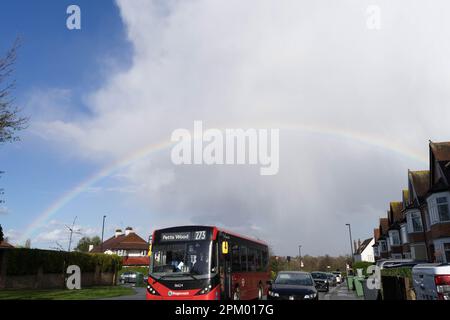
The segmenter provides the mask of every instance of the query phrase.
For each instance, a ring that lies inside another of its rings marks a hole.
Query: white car
[[[450,264],[428,263],[426,264],[419,264],[413,267],[412,272],[414,290],[416,295],[416,300],[450,300]]]
[[[331,272],[335,275],[336,279],[336,283],[338,284],[342,283],[342,274],[339,272]]]

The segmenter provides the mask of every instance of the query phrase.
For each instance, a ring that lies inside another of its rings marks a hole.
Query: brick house
[[[389,256],[388,245],[388,236],[389,222],[388,218],[380,218],[379,221],[379,227],[374,230],[378,230],[379,237],[374,237],[378,239],[374,243],[373,247],[377,247],[374,250],[375,260],[388,258]]]
[[[409,258],[419,261],[442,262],[450,263],[450,142],[429,142],[429,170],[415,171],[408,170],[408,189],[402,191],[402,202],[391,202],[387,217],[380,219],[379,227],[374,232],[375,243],[373,244],[375,259],[388,258]]]
[[[389,257],[397,259],[401,259],[403,256],[403,250],[401,241],[400,236],[400,229],[403,221],[403,217],[402,213],[403,209],[403,202],[391,202],[390,207],[388,213],[388,223],[389,223],[387,240],[388,244],[388,253]]]
[[[446,262],[450,263],[450,210],[449,206],[450,200],[450,142],[435,143],[430,141],[429,145],[430,167],[429,180],[430,178],[429,190],[426,196],[426,202],[427,206],[426,210],[429,221],[429,227],[427,224],[428,248],[430,254],[431,260],[438,262]]]

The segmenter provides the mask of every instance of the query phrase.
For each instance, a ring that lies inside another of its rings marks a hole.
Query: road
[[[345,283],[329,289],[331,290],[327,293],[319,292],[319,300],[363,300],[363,298],[357,297],[354,291],[349,291]],[[134,287],[135,293],[134,295],[124,296],[109,298],[103,300],[145,300],[146,288],[144,287]]]

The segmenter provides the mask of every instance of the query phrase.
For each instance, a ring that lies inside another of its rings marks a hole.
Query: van
[[[417,300],[450,300],[450,264],[434,263],[428,263],[426,264],[419,264],[413,267],[412,272],[414,289]]]

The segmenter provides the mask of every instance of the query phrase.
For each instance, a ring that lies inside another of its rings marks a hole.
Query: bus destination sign
[[[160,240],[160,241],[165,242],[187,241],[191,241],[206,240],[207,236],[207,232],[203,230],[204,231],[183,232],[181,232],[161,233]]]

